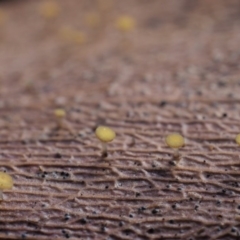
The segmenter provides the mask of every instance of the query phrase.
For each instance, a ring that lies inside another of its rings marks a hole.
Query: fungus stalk
[[[101,142],[102,150],[102,155],[105,156],[107,155],[107,144],[105,142]]]
[[[175,159],[179,159],[180,158],[179,149],[175,148],[173,150],[173,156]]]
[[[110,128],[105,126],[101,126],[97,127],[97,128],[95,132],[97,138],[101,141],[102,151],[102,156],[106,157],[108,152],[107,151],[107,143],[113,141],[116,135],[114,131]]]

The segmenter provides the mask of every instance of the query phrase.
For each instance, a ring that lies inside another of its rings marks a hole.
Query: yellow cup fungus
[[[134,29],[135,25],[135,22],[133,18],[129,16],[122,16],[118,18],[117,21],[116,25],[119,30],[125,32],[132,31],[130,30]]]
[[[235,139],[236,142],[239,146],[240,144],[240,134],[238,134]]]
[[[166,143],[169,147],[174,149],[174,157],[179,157],[179,153],[178,149],[184,146],[185,142],[184,144],[184,139],[182,135],[178,133],[171,133],[173,134],[169,134],[166,138],[166,140],[165,138]]]
[[[64,109],[55,109],[54,111],[54,115],[58,118],[64,118],[66,115],[66,113]]]
[[[54,114],[56,118],[57,129],[58,128],[64,128],[64,119],[66,116],[66,111],[64,109],[58,108],[60,109],[56,109],[54,110]]]
[[[102,141],[103,142],[110,142],[114,139],[116,135],[114,131],[110,128],[105,126],[99,126],[96,130],[96,132],[95,132],[98,139]]]
[[[60,8],[58,4],[54,1],[48,1],[46,2],[41,5],[40,12],[42,16],[48,19],[56,18],[59,14],[60,12]]]
[[[11,189],[13,186],[13,181],[12,177],[8,174],[3,172],[0,172],[0,200],[4,199],[3,198],[2,191],[4,190]]]
[[[183,136],[177,133],[172,133],[174,134],[169,134],[166,138],[166,142],[169,147],[174,148],[179,148],[183,146],[184,144],[184,140]]]
[[[116,135],[116,134],[111,128],[104,126],[101,126],[97,127],[97,128],[95,132],[96,137],[102,142],[102,152],[103,156],[107,155],[107,143],[113,141],[115,139]]]

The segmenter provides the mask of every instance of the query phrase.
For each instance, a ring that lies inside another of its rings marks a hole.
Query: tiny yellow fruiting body
[[[117,24],[116,25],[118,29],[124,32],[127,32],[132,30],[132,28],[133,30],[135,26],[135,22],[133,18],[128,16],[121,16],[123,17],[119,17],[117,20]]]
[[[99,140],[105,143],[110,142],[114,139],[116,135],[114,131],[110,128],[105,126],[101,126],[97,127],[97,128],[95,132],[96,135]]]
[[[54,1],[49,1],[47,2],[46,2],[41,6],[40,11],[41,15],[46,18],[49,19],[55,18],[59,15],[60,11],[60,8],[58,4]]]
[[[183,136],[177,133],[172,133],[174,134],[169,134],[166,138],[166,143],[169,147],[174,148],[179,148],[184,146],[184,140]]]
[[[102,142],[102,156],[105,157],[107,156],[107,143],[113,141],[116,136],[116,134],[111,128],[104,126],[101,126],[97,127],[97,128],[95,132],[96,137]]]
[[[64,109],[55,109],[54,111],[54,115],[58,118],[64,118],[66,115],[66,113]]]
[[[3,172],[0,172],[0,190],[11,189],[13,186],[13,181],[12,177],[8,174]]]
[[[236,142],[239,146],[240,144],[240,134],[238,134],[235,139]]]
[[[177,133],[172,133],[167,136],[165,140],[167,145],[170,147],[174,149],[173,157],[177,159],[179,159],[180,155],[179,154],[179,148],[183,147],[185,143],[184,140],[183,136],[181,134]]]

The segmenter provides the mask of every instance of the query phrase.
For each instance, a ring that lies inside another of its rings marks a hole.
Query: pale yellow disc
[[[184,140],[183,136],[177,133],[172,133],[174,134],[169,134],[166,138],[166,143],[169,147],[174,148],[179,148],[183,146],[184,146]]]
[[[3,172],[0,172],[0,190],[9,189],[11,189],[13,185],[13,181],[12,177],[8,174]]]
[[[240,145],[240,134],[238,134],[235,139],[237,144]]]
[[[98,139],[102,141],[103,142],[110,142],[114,139],[116,135],[114,131],[110,128],[105,126],[100,126],[96,129],[95,133]]]
[[[135,25],[135,22],[133,18],[128,16],[121,16],[123,17],[119,17],[118,21],[117,19],[117,24],[116,24],[118,29],[125,32],[129,31],[133,29],[134,29]]]
[[[54,115],[59,118],[62,118],[66,116],[66,114],[65,110],[61,109],[55,109],[54,111]]]

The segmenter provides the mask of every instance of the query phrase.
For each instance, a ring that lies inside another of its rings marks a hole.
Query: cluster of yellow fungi
[[[106,126],[97,126],[95,133],[96,137],[101,141],[102,147],[102,156],[107,157],[107,143],[111,142],[115,139],[116,135],[115,131],[110,128]],[[86,35],[82,32],[73,29],[68,27],[64,27],[59,31],[64,39],[78,44],[82,44],[86,42]],[[176,159],[179,158],[179,149],[185,145],[184,137],[178,133],[172,133],[167,136],[165,140],[167,146],[173,149],[174,153],[173,155]],[[44,18],[48,19],[52,19],[57,17],[60,12],[60,8],[58,4],[54,1],[49,1],[40,6],[40,13]],[[135,28],[135,21],[132,17],[128,16],[122,16],[117,19],[116,24],[117,29],[123,32],[128,32]],[[2,191],[11,189],[13,186],[13,181],[12,177],[8,174],[4,172],[0,172],[0,201],[3,200],[3,195]],[[97,27],[102,19],[98,13],[88,13],[85,18],[86,23],[91,27]],[[61,109],[55,109],[54,112],[56,119],[58,127],[63,127],[63,121],[66,116],[65,110]],[[4,21],[5,17],[4,12],[0,11],[0,24]],[[236,143],[240,146],[240,134],[238,134],[235,139]]]
[[[103,126],[98,126],[95,131],[96,136],[100,141],[102,145],[102,154],[103,156],[107,156],[107,143],[111,142],[115,139],[116,135],[115,131],[110,128],[111,127]],[[184,137],[181,134],[177,133],[172,133],[168,135],[167,135],[165,139],[165,141],[166,145],[174,150],[173,155],[173,157],[177,159],[180,157],[179,150],[182,147],[184,147],[185,143]],[[66,113],[65,110],[61,109],[55,109],[54,114],[57,120],[58,126],[61,127],[63,126],[62,120],[66,117]],[[238,134],[235,139],[236,143],[240,146],[240,134]]]
[[[111,9],[113,1],[109,0],[98,0],[97,4],[98,10],[94,12],[85,13],[87,14],[84,17],[84,22],[89,28],[93,28],[97,29],[102,27],[102,31],[105,27],[103,25],[109,22],[107,17],[108,13]],[[76,44],[81,45],[87,43],[87,34],[72,27],[66,26],[62,26],[59,31],[61,38],[67,42]],[[60,14],[61,10],[60,4],[55,0],[49,0],[41,4],[39,8],[39,13],[45,20],[50,21],[57,18]],[[135,20],[131,16],[123,15],[116,19],[115,24],[116,29],[117,29],[123,33],[129,32],[135,28]],[[1,22],[1,11],[0,13],[0,24]]]
[[[115,131],[110,128],[111,127],[103,126],[98,126],[95,131],[95,134],[97,138],[101,141],[102,147],[102,156],[105,157],[107,156],[107,143],[111,142],[115,139],[116,135]],[[184,138],[181,134],[177,133],[173,133],[166,136],[165,141],[167,145],[167,146],[175,150],[173,155],[177,160],[179,157],[179,149],[184,146],[185,142]],[[3,200],[3,196],[2,191],[4,190],[11,189],[13,186],[13,181],[12,177],[8,174],[3,172],[0,172],[0,201]],[[65,110],[61,109],[54,109],[54,114],[57,119],[59,125],[61,126],[62,124],[62,120],[66,117],[66,113]],[[240,146],[240,134],[238,134],[235,139],[236,143]]]

